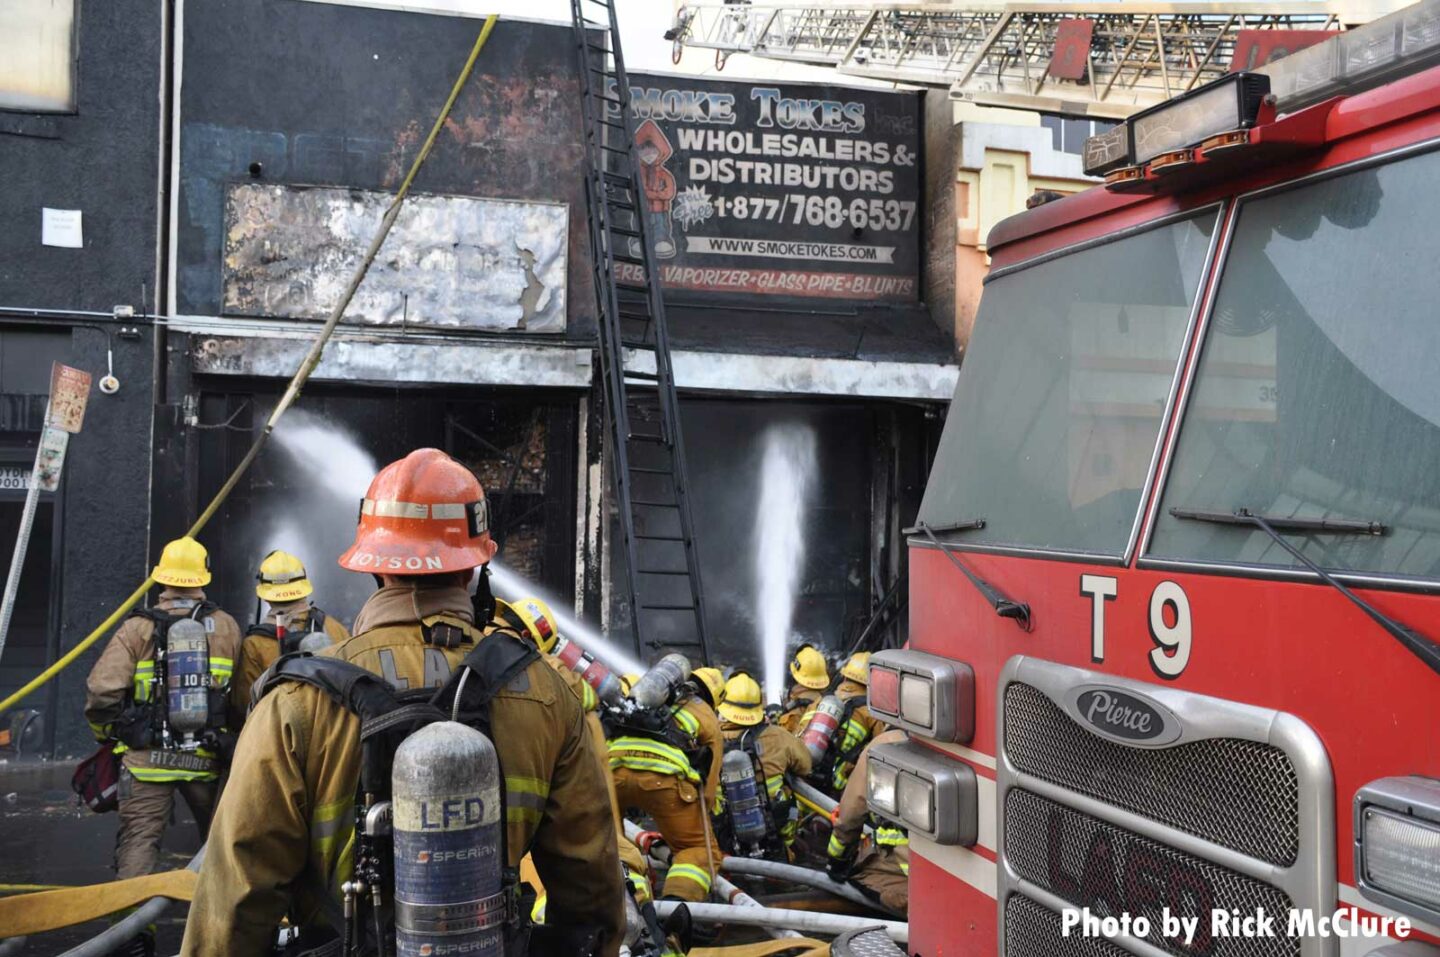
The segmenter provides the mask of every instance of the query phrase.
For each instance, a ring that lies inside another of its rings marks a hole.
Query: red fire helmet
[[[452,573],[471,569],[490,562],[499,547],[490,537],[488,505],[482,487],[470,470],[438,449],[424,447],[385,467],[373,480],[362,503],[355,542],[338,560],[347,570],[377,574],[420,575]]]

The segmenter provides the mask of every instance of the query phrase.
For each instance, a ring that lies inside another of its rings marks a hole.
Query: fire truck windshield
[[[1133,531],[1217,220],[1217,209],[1211,207],[1187,217],[995,276],[987,285],[918,520],[936,528],[971,523],[967,529],[940,534],[949,541],[1118,556],[1125,554]]]
[[[1276,531],[1315,563],[1332,571],[1427,579],[1440,578],[1440,337],[1436,221],[1440,221],[1440,152],[1430,152],[1243,200],[1228,249],[1195,383],[1190,392],[1148,555],[1231,565],[1301,567],[1295,556],[1254,525],[1183,520],[1187,511],[1247,511],[1269,517]],[[1361,523],[1382,533],[1344,534],[1317,524],[1316,519]]]

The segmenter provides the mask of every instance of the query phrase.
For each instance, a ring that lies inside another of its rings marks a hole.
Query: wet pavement
[[[78,804],[69,783],[75,765],[71,762],[25,762],[0,760],[0,885],[31,884],[86,885],[113,881],[113,851],[119,816],[114,813],[99,815]],[[178,800],[171,827],[167,830],[159,869],[184,867],[199,846],[199,839],[184,800]],[[58,954],[104,929],[106,923],[99,921],[31,938],[19,953],[26,957]],[[177,954],[183,932],[184,907],[177,904],[159,924],[159,954]]]

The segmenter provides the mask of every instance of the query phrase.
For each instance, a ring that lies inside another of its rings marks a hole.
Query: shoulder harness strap
[[[539,651],[512,631],[502,628],[482,636],[444,686],[436,692],[430,702],[439,706],[449,705],[465,724],[479,720],[483,731],[489,732],[489,706],[495,695],[539,657]],[[458,709],[455,699],[459,693]]]

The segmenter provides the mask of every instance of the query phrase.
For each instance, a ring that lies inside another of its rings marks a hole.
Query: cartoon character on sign
[[[676,255],[671,208],[677,192],[676,178],[664,165],[675,151],[664,133],[653,120],[647,120],[638,127],[635,136],[636,154],[640,162],[640,179],[645,201],[645,214],[654,237],[655,255],[661,259],[670,259]],[[638,240],[631,240],[632,255],[641,256]]]

